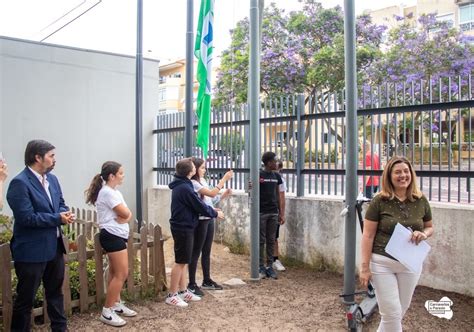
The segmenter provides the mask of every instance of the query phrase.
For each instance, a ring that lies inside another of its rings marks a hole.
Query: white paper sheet
[[[385,249],[385,251],[397,260],[411,271],[417,273],[421,273],[423,263],[432,247],[425,241],[421,241],[418,245],[411,241],[412,232],[399,223],[397,223],[393,233]]]

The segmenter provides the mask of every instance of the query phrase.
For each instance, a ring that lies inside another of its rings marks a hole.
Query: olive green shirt
[[[431,208],[428,201],[424,195],[420,198],[416,199],[412,202],[407,199],[403,202],[396,198],[390,200],[384,199],[380,195],[376,195],[372,200],[366,212],[365,219],[378,223],[376,234],[374,239],[372,252],[378,254],[394,259],[394,258],[385,252],[385,248],[391,237],[397,223],[410,228],[414,231],[423,231],[424,227],[424,223],[432,220]]]

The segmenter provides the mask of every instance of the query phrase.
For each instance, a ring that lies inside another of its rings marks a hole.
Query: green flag
[[[198,119],[197,145],[202,148],[205,160],[208,154],[210,129],[211,99],[211,67],[213,51],[213,38],[214,0],[201,0],[201,2],[194,53],[198,60],[197,73],[197,79],[199,83],[199,87],[197,99],[197,107],[196,112]]]

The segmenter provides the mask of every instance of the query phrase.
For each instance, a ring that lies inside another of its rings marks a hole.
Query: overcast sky
[[[136,0],[102,0],[99,4],[73,22],[44,41],[50,43],[134,55],[136,51]],[[0,0],[0,35],[40,41],[100,0]],[[143,0],[144,12],[144,32],[143,50],[145,56],[159,59],[163,61],[185,57],[186,26],[186,0]],[[215,0],[214,42],[217,56],[230,44],[229,31],[239,20],[249,15],[249,0]],[[356,0],[356,12],[360,13],[365,9],[376,9],[399,4],[411,5],[417,0]],[[302,5],[296,0],[265,0],[266,6],[273,2],[288,11],[300,9]],[[322,0],[323,7],[343,6],[343,0]],[[199,11],[200,0],[194,0],[194,13],[196,17]],[[193,23],[197,25],[197,17]]]

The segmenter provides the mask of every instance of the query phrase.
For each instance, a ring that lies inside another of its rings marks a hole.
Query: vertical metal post
[[[143,25],[143,0],[137,0],[137,33],[136,68],[136,217],[138,221],[138,229],[140,229],[143,216],[142,206],[143,184],[143,176],[142,163],[143,157],[142,148],[143,126],[142,122],[143,116],[142,107],[143,75],[143,55],[142,51]]]
[[[301,173],[304,168],[305,158],[305,141],[304,124],[301,117],[304,113],[305,102],[304,95],[300,94],[297,98],[296,116],[297,124],[297,160],[296,168],[297,184],[297,197],[301,197],[304,196],[304,175]]]
[[[185,92],[185,121],[184,144],[184,157],[192,157],[192,149],[193,141],[192,137],[193,129],[193,88],[194,84],[193,65],[193,49],[194,51],[193,43],[194,39],[193,26],[193,0],[187,0],[187,20],[186,43],[186,69]]]
[[[260,115],[259,94],[260,81],[259,68],[259,10],[257,0],[250,0],[250,55],[249,78],[249,100],[250,122],[250,179],[253,185],[252,188],[250,204],[250,221],[251,255],[251,279],[256,280],[259,278],[258,268],[259,266],[259,202],[260,190],[259,186],[260,146],[260,128],[259,119]]]
[[[348,212],[345,219],[345,237],[344,260],[344,294],[353,294],[355,290],[355,274],[356,230],[356,212],[355,208],[356,202],[358,183],[357,174],[358,158],[357,135],[357,85],[355,35],[355,19],[354,0],[344,0],[344,11],[345,15],[344,22],[345,56],[345,79],[346,101],[346,128],[347,132],[346,141],[346,181],[345,200],[348,207]],[[354,295],[349,295],[344,297],[344,303],[349,304],[354,303]]]

